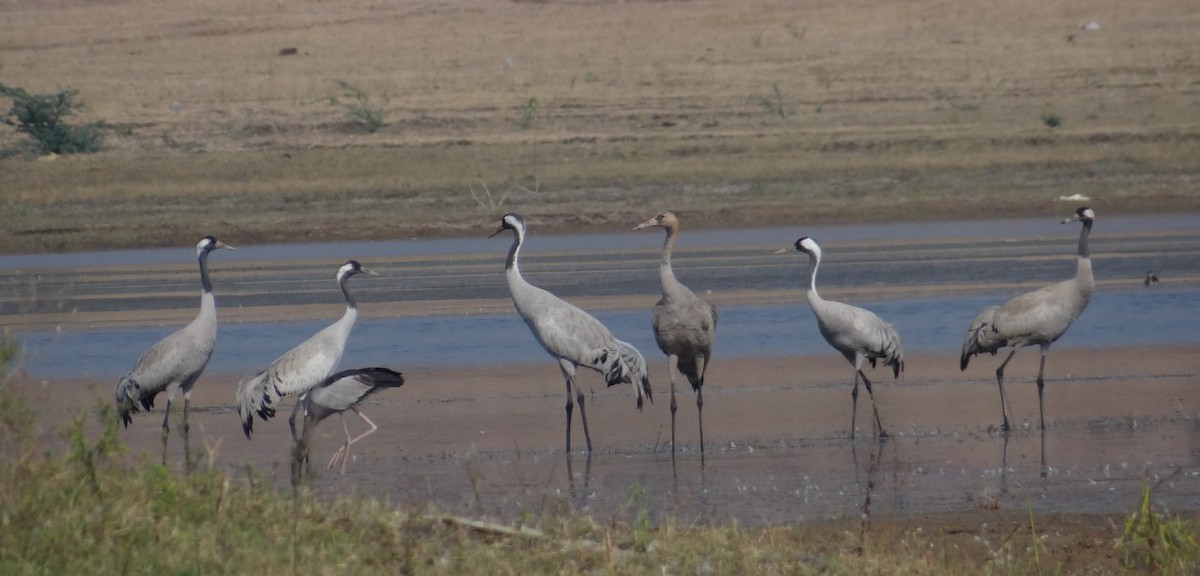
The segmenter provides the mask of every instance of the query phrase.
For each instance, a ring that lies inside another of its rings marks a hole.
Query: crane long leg
[[[162,454],[162,463],[165,467],[168,461],[167,457],[167,453],[169,433],[169,427],[168,423],[171,405],[171,398],[169,393],[164,412],[164,416],[161,435],[163,453]]]
[[[861,371],[856,368],[854,384],[852,390],[852,414],[851,437],[852,442],[855,437],[856,426],[857,404],[859,381]]]
[[[878,413],[876,401],[874,397],[871,383],[865,374],[860,370],[858,374],[862,379],[863,383],[871,398],[872,407],[874,414],[875,423],[879,432],[879,438],[886,438],[889,436],[883,427]]]
[[[289,424],[293,440],[296,440],[298,437],[295,424],[297,415],[303,400],[303,396],[296,399],[296,401],[289,419]]]
[[[672,354],[668,356],[668,369],[670,384],[670,392],[671,396],[670,401],[671,427],[671,449],[673,458],[676,448],[676,420],[677,404],[675,395],[676,379],[676,373],[678,370],[678,356]]]
[[[705,373],[707,366],[706,360],[699,356],[696,360],[697,365],[698,385],[696,388],[697,397],[696,401],[698,413],[699,428],[700,436],[700,449],[702,462],[704,454],[704,440],[702,412],[703,406],[703,397],[702,392]]]
[[[182,429],[185,434],[189,431],[190,427],[189,424],[190,402],[190,393],[185,393],[184,396],[183,421],[182,425]]]
[[[1042,345],[1038,377],[1036,382],[1037,386],[1039,402],[1039,408],[1040,430],[1045,430],[1043,397],[1044,379],[1044,368],[1049,348],[1049,345]]]
[[[189,418],[190,406],[190,390],[184,394],[183,422],[182,427],[185,462],[185,470],[190,473],[193,467],[193,460],[190,448],[189,436],[190,432]]]
[[[578,403],[582,425],[584,430],[587,447],[589,455],[592,453],[592,444],[586,416],[585,405],[585,397],[582,391],[572,377],[572,385],[574,386],[576,393],[576,399]]]
[[[559,359],[560,367],[565,380],[567,396],[566,411],[566,450],[569,454],[571,447],[571,427],[574,404],[572,395],[573,391],[579,404],[581,419],[589,453],[592,448],[584,405],[585,399],[575,382],[575,365],[568,360]]]
[[[566,362],[560,359],[560,369],[563,373],[566,389],[566,403],[565,407],[566,417],[566,452],[569,454],[571,450],[571,435],[573,408],[572,384],[573,376],[573,367],[569,366]]]
[[[376,431],[378,429],[377,425],[364,414],[352,406],[350,409],[371,427],[357,436],[351,438],[348,428],[344,418],[344,413],[339,414],[347,441],[345,445],[338,449],[334,454],[327,468],[330,469],[340,460],[342,465],[340,474],[344,475],[348,459],[350,446]]]
[[[1005,395],[1003,385],[1003,373],[1006,366],[1015,354],[1018,349],[1014,347],[1004,361],[996,370],[997,380],[999,388],[1002,407],[1003,423],[1002,430],[1006,432],[1010,430],[1008,414],[1008,406]]]
[[[330,461],[327,466],[327,470],[332,469],[335,464],[340,460],[347,451],[351,437],[346,423],[344,417],[344,411],[338,414],[344,433],[346,439],[346,443],[339,447],[333,454]]]
[[[164,416],[162,426],[164,437],[169,431],[169,423],[168,425],[171,403],[172,405],[172,400],[169,396],[166,403],[166,408],[164,411]]]

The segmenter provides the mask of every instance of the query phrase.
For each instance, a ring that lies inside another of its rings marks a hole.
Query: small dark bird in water
[[[1156,285],[1160,283],[1158,275],[1151,271],[1147,271],[1144,281],[1144,285],[1147,286]]]

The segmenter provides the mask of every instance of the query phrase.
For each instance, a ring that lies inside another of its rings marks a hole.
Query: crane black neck
[[[348,282],[351,275],[347,274],[342,276],[339,280],[339,285],[343,293],[348,309],[356,309],[357,303],[350,290]]]
[[[1090,258],[1088,240],[1092,225],[1092,220],[1083,220],[1078,247],[1078,255],[1082,258]]]
[[[207,260],[209,252],[206,250],[201,252],[198,258],[203,293],[208,294],[212,292],[212,288],[207,269]]]
[[[517,268],[518,255],[520,247],[523,243],[523,231],[513,228],[514,239],[509,251],[506,261],[506,270],[512,270]]]

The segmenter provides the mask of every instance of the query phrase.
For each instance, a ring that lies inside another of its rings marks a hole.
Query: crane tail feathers
[[[634,385],[639,411],[642,407],[644,399],[652,401],[652,393],[649,382],[647,365],[644,356],[633,346],[626,342],[617,340],[619,350],[615,357],[610,359],[605,375],[608,386],[626,383]]]
[[[385,367],[370,367],[366,368],[348,369],[327,377],[323,384],[335,382],[343,378],[352,377],[367,386],[380,387],[398,387],[403,385],[405,381],[401,373]]]
[[[127,376],[123,376],[119,381],[115,391],[115,398],[118,414],[126,429],[132,421],[132,414],[139,412],[138,403],[135,399],[140,388],[137,382]]]
[[[995,355],[997,350],[1005,345],[1004,339],[997,334],[993,324],[996,314],[1000,310],[1000,306],[989,306],[980,311],[972,321],[965,336],[960,360],[960,371],[965,371],[972,356],[987,352]]]
[[[239,384],[237,392],[236,403],[243,430],[247,438],[251,438],[253,430],[253,420],[254,414],[258,414],[264,421],[273,416],[275,411],[271,406],[272,400],[269,388],[266,384],[266,370],[251,378],[242,380]]]

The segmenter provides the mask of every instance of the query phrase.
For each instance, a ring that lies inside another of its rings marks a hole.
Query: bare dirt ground
[[[87,106],[72,120],[104,122],[107,150],[96,155],[0,157],[6,185],[0,208],[0,253],[40,253],[141,246],[175,246],[207,233],[253,243],[465,235],[511,208],[542,230],[615,230],[645,218],[647,204],[681,210],[693,228],[1045,214],[1059,197],[1088,196],[1109,214],[1199,209],[1198,168],[1196,3],[1177,0],[1073,6],[1006,0],[967,7],[945,2],[651,2],[373,2],[366,0],[276,6],[223,1],[165,6],[148,0],[17,2],[0,5],[0,72],[6,84],[45,94],[73,87]],[[15,129],[0,125],[0,155],[28,144]],[[365,100],[330,105],[340,80],[360,89]],[[354,109],[378,115],[384,125],[369,133],[355,122]],[[1079,29],[1094,20],[1101,30]]]

